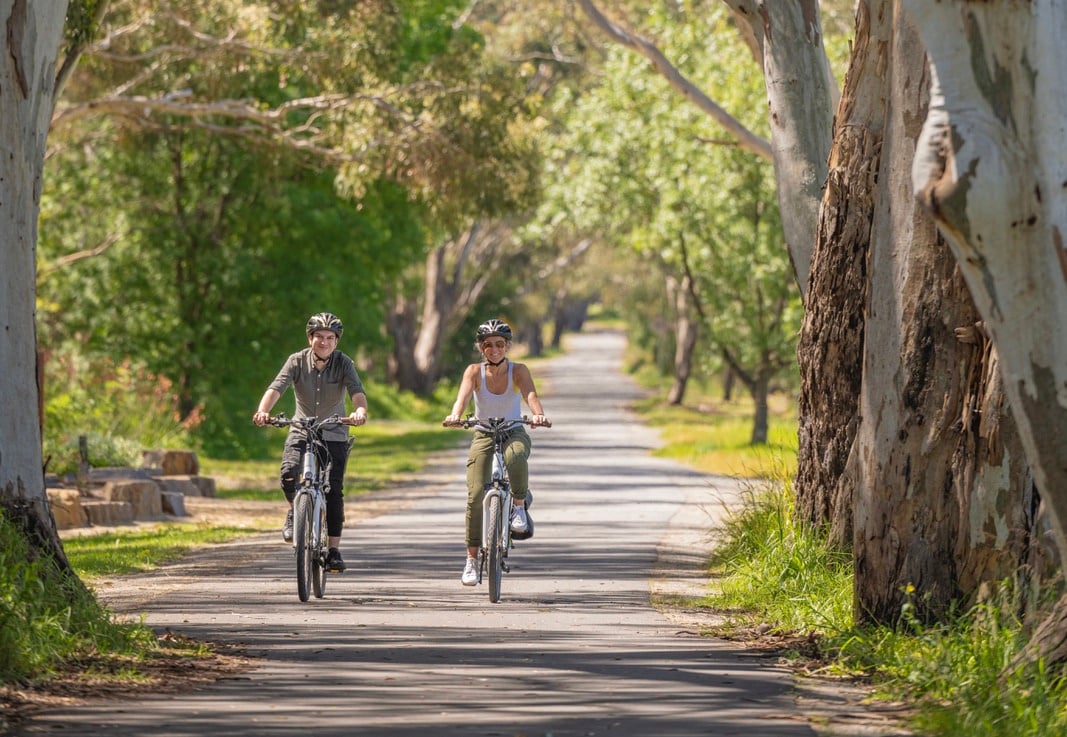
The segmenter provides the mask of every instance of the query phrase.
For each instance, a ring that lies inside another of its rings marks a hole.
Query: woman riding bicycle
[[[349,394],[354,409],[347,419],[347,424],[362,425],[367,421],[367,399],[352,359],[337,349],[343,330],[342,321],[331,313],[323,312],[311,316],[306,326],[309,347],[290,355],[263,395],[253,416],[254,424],[262,426],[269,420],[271,410],[289,386],[293,386],[296,402],[295,418],[324,418],[335,415],[345,415],[345,392]],[[328,554],[326,562],[328,570],[339,572],[346,569],[339,548],[344,522],[343,480],[349,451],[348,431],[346,425],[323,428],[322,434],[331,455],[330,489],[327,499]],[[281,466],[281,488],[290,506],[282,531],[283,540],[290,543],[293,538],[293,515],[292,506],[301,469],[305,440],[296,430],[291,430],[285,444]]]
[[[480,418],[501,417],[511,420],[521,420],[523,400],[532,414],[532,425],[545,426],[550,424],[546,418],[529,369],[525,364],[511,362],[506,355],[512,343],[512,331],[508,323],[492,318],[478,327],[476,335],[476,348],[485,361],[469,365],[465,370],[452,411],[444,420],[445,425],[458,423],[472,396],[474,400],[474,416]],[[466,514],[466,532],[467,554],[461,581],[464,585],[473,586],[478,582],[477,558],[481,544],[482,524],[482,497],[492,472],[493,437],[488,433],[476,431],[471,442],[467,464],[468,496]],[[531,440],[522,424],[517,424],[510,432],[503,453],[515,502],[511,525],[513,531],[521,533],[527,531],[529,525],[524,506],[529,489],[527,460],[531,451]]]

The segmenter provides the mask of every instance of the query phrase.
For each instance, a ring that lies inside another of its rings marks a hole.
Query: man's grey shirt
[[[335,350],[322,370],[315,368],[313,352],[310,347],[289,356],[276,377],[268,387],[283,395],[289,386],[293,386],[296,403],[295,418],[325,418],[335,414],[345,416],[345,397],[365,392],[352,359],[339,350]],[[342,425],[323,429],[323,439],[342,442],[348,438],[348,426]]]

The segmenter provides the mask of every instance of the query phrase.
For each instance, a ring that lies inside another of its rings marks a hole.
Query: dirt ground
[[[109,658],[81,661],[48,681],[19,687],[0,687],[0,734],[11,734],[21,720],[33,713],[61,706],[148,693],[180,693],[240,674],[256,666],[256,661],[238,649],[219,643],[194,642],[168,631],[161,637],[161,648],[155,658],[134,663]],[[805,664],[793,660],[792,665],[798,672],[797,700],[819,734],[828,737],[905,737],[911,734],[902,725],[909,712],[906,705],[873,700],[870,686],[852,680],[804,677],[804,671],[816,672],[821,664],[813,660]],[[698,539],[669,538],[665,540],[649,587],[652,603],[682,631],[707,633],[723,622],[713,611],[684,604],[686,600],[706,596],[709,581],[706,565],[709,542],[705,536]],[[285,506],[280,496],[276,502],[189,497],[186,501],[188,516],[136,524],[140,527],[196,522],[280,532]],[[196,550],[180,560],[151,572],[94,581],[92,587],[103,604],[115,611],[128,609],[130,603],[142,600],[153,581],[165,579],[169,567],[196,565]],[[416,491],[398,489],[350,499],[345,512],[352,524],[417,503]],[[761,627],[736,635],[746,647],[771,652],[811,650],[804,638],[776,638]],[[100,533],[101,527],[63,531],[62,537]],[[110,674],[127,673],[132,668],[140,674],[139,679],[115,678]]]

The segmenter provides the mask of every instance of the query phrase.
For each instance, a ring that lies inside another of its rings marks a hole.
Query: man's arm
[[[265,425],[270,416],[270,412],[276,403],[280,399],[281,394],[272,388],[268,388],[262,397],[253,416],[253,423],[260,426]]]
[[[350,395],[353,410],[349,417],[353,425],[362,425],[366,423],[367,419],[368,405],[365,393],[361,392],[355,392]]]

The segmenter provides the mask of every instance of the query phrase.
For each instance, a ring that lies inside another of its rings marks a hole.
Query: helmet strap
[[[507,361],[507,356],[499,361],[495,362],[489,361],[487,357],[485,362],[489,365],[494,367],[499,366]]]

